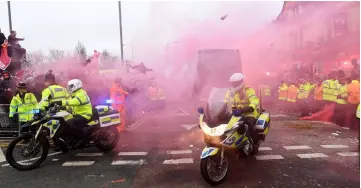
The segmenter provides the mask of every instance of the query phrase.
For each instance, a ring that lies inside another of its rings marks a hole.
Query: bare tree
[[[34,52],[28,53],[26,55],[27,61],[23,64],[27,69],[31,69],[38,66],[42,66],[41,65],[46,63],[47,62],[47,58],[42,51],[36,51],[38,52]]]
[[[79,41],[76,46],[75,48],[74,55],[80,58],[81,61],[85,61],[87,58],[86,49],[84,45],[84,44]]]
[[[50,56],[49,54],[49,58],[50,62],[54,62],[63,58],[64,58],[64,52],[63,50],[55,49],[50,49],[49,52]]]

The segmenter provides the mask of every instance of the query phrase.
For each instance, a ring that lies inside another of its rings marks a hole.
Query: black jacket
[[[0,45],[3,44],[6,38],[4,34],[0,32]]]

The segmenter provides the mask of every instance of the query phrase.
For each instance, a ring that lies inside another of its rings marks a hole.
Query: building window
[[[345,13],[337,13],[337,14],[333,16],[333,32],[335,37],[346,34],[348,32],[347,23],[347,14]]]

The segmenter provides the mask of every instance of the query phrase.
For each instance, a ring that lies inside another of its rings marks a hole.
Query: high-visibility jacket
[[[290,85],[288,88],[288,92],[287,101],[292,102],[296,102],[297,97],[298,89],[295,85]]]
[[[288,87],[286,83],[282,84],[279,88],[278,93],[279,91],[279,100],[287,100]]]
[[[323,99],[323,100],[328,101],[337,102],[337,97],[339,84],[338,80],[333,80],[329,79],[331,80],[326,80],[322,83]]]
[[[60,101],[71,98],[70,97],[70,96],[66,89],[59,85],[50,85],[49,87],[45,88],[42,92],[42,96],[41,100],[37,106],[38,109],[45,109],[45,107],[49,106],[50,103],[57,101]]]
[[[314,99],[317,100],[322,100],[323,99],[322,96],[323,98],[322,91],[322,86],[317,86],[314,90]]]
[[[298,98],[301,99],[307,99],[311,90],[315,87],[313,84],[306,82],[308,83],[302,84],[300,85],[298,93]]]
[[[266,85],[261,85],[261,95],[264,96],[271,96],[271,90],[270,86]]]
[[[228,90],[225,96],[224,101],[224,102],[228,104],[229,107],[233,108],[237,108],[239,109],[244,108],[249,106],[253,108],[255,110],[251,113],[246,114],[246,116],[251,117],[258,118],[260,112],[259,105],[259,100],[255,92],[252,88],[246,86],[241,89],[240,90],[235,92],[231,90]]]
[[[347,88],[346,84],[342,84],[344,85],[340,85],[338,88],[337,103],[340,104],[346,104],[348,103],[347,100],[348,97]]]
[[[360,118],[360,103],[357,108],[356,117],[359,118]]]
[[[114,83],[110,89],[110,98],[113,102],[112,101],[112,106],[117,109],[120,105],[124,106],[126,96],[128,95],[128,91],[127,93],[122,87],[119,87],[115,84]]]
[[[63,100],[62,103],[63,106],[68,106],[72,107],[72,114],[75,115],[80,115],[88,120],[90,120],[92,116],[92,107],[90,99],[85,91],[86,90],[80,89],[72,93],[72,97],[71,99]]]
[[[25,95],[23,99],[21,99],[20,94],[15,95],[12,99],[10,105],[10,111],[9,116],[10,118],[14,116],[15,113],[18,113],[19,121],[20,122],[26,122],[32,120],[33,116],[33,110],[36,106],[38,102],[34,94],[29,92],[30,93],[25,93]]]
[[[351,104],[359,104],[360,102],[360,82],[357,80],[352,80],[352,82],[351,83],[347,85],[348,101]]]

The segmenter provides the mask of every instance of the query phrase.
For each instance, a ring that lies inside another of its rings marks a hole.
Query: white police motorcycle
[[[258,151],[259,143],[253,143],[253,139],[246,136],[248,125],[243,122],[243,114],[242,110],[237,110],[233,111],[233,114],[228,115],[227,110],[223,111],[225,109],[224,97],[227,91],[227,88],[213,88],[207,102],[206,110],[201,107],[197,110],[200,114],[199,121],[199,125],[204,134],[204,139],[206,146],[203,150],[200,157],[201,158],[200,169],[202,176],[208,184],[215,185],[224,181],[228,172],[229,162],[226,151],[233,152],[242,152],[243,156],[255,155]],[[256,135],[258,136],[257,140],[264,141],[270,127],[270,116],[268,113],[262,112],[257,121],[256,126]],[[237,130],[241,125],[244,129],[244,134],[239,134]]]

